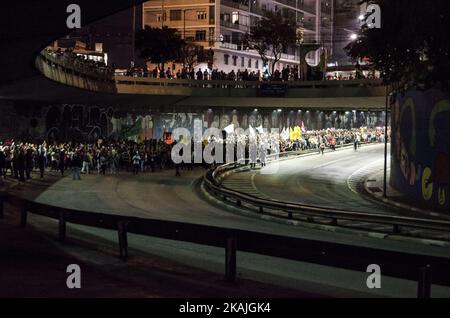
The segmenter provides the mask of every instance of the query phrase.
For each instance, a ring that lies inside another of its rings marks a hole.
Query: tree
[[[191,42],[186,42],[182,47],[180,51],[180,54],[177,61],[181,63],[190,70],[194,69],[198,64],[206,61],[204,50],[204,48]]]
[[[297,31],[297,24],[291,19],[283,18],[281,14],[273,11],[264,11],[264,16],[251,28],[250,33],[247,34],[244,40],[245,45],[249,48],[257,51],[265,65],[270,65],[270,73],[273,74],[277,63],[278,63],[281,58],[282,53],[286,51],[288,47],[296,46],[299,41],[300,34]]]
[[[381,11],[381,29],[371,29],[365,26],[361,29],[357,40],[349,44],[346,48],[349,55],[355,59],[365,58],[370,60],[381,73],[382,78],[386,84],[414,85],[424,83],[431,85],[437,82],[447,85],[450,74],[450,38],[447,33],[450,28],[450,13],[448,0],[421,1],[417,0],[378,0],[369,2],[379,4]]]
[[[170,61],[174,61],[179,59],[182,50],[186,43],[178,34],[176,29],[169,28],[166,26],[162,28],[152,28],[146,25],[145,28],[136,32],[136,47],[140,52],[140,57],[155,64],[161,64],[162,69],[164,69],[164,64]]]

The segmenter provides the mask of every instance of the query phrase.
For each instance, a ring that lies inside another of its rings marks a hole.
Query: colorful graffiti
[[[393,135],[391,165],[391,183],[398,190],[422,206],[439,211],[450,212],[450,101],[447,94],[435,89],[427,91],[410,91],[402,95],[397,96],[392,112],[392,131]]]

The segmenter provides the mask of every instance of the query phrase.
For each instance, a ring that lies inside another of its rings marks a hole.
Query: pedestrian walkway
[[[415,212],[417,216],[441,218],[450,219],[450,217],[446,215],[432,211],[410,204],[411,200],[406,197],[401,193],[395,189],[390,185],[390,167],[388,166],[387,174],[386,191],[386,197],[384,197],[384,170],[380,169],[373,171],[365,176],[365,179],[363,184],[365,192],[369,194],[371,197],[388,205],[394,207]]]

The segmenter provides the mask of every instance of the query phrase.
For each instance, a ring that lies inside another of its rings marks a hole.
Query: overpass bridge
[[[162,101],[167,102],[166,97],[179,97],[172,101],[172,105],[186,107],[202,107],[295,108],[330,110],[347,110],[351,109],[376,111],[385,109],[385,88],[380,80],[326,81],[290,81],[282,82],[211,80],[165,79],[132,76],[114,75],[110,69],[91,69],[80,63],[75,63],[67,58],[53,54],[49,51],[43,50],[36,58],[35,63],[36,67],[46,78],[65,85],[99,93],[139,96],[145,95],[144,99],[153,104],[157,104]]]
[[[73,1],[65,0],[51,0],[39,3],[37,7],[34,1],[26,1],[11,2],[2,10],[0,24],[2,40],[0,44],[2,76],[0,78],[0,101],[10,101],[56,103],[63,103],[69,99],[74,103],[110,106],[131,105],[139,106],[170,107],[191,109],[195,107],[290,108],[310,108],[336,110],[344,109],[373,110],[382,110],[385,102],[384,88],[379,81],[343,82],[287,82],[286,94],[281,97],[262,97],[260,83],[250,82],[213,82],[167,81],[156,79],[114,76],[108,80],[77,71],[58,61],[51,61],[40,53],[47,45],[71,32],[66,25],[67,7]],[[82,12],[82,27],[108,16],[144,2],[143,0],[123,0],[112,3],[106,0],[95,1],[77,0]],[[33,10],[28,9],[33,4]]]

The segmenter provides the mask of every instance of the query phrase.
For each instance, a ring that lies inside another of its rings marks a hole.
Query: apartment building
[[[214,63],[213,67],[226,72],[248,69],[250,71],[262,71],[264,66],[259,55],[255,51],[246,49],[243,44],[243,38],[255,22],[262,17],[264,9],[280,12],[283,17],[295,19],[299,30],[304,34],[304,43],[318,43],[327,49],[328,55],[332,54],[334,0],[149,0],[143,4],[143,26],[159,27],[166,26],[177,29],[181,37],[188,41],[194,42],[206,49],[212,49],[214,53]],[[298,48],[289,48],[283,55],[277,67],[281,69],[288,65],[293,66],[299,64]],[[307,60],[309,64],[314,65],[318,64],[321,54],[321,49],[308,55]],[[197,67],[203,69],[207,67],[206,63]]]

